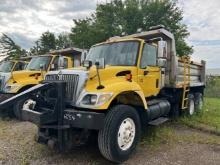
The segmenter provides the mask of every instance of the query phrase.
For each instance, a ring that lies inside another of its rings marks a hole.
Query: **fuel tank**
[[[157,99],[159,100],[153,100],[148,102],[147,118],[148,121],[150,121],[163,116],[167,116],[169,114],[171,107],[171,106],[169,102],[169,101],[161,99]]]

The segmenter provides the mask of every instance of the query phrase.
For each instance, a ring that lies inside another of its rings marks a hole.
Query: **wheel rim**
[[[132,145],[134,141],[135,135],[135,124],[133,120],[134,119],[129,118],[125,118],[127,119],[123,120],[119,128],[118,133],[118,144],[120,149],[124,151],[130,148]]]
[[[189,114],[192,115],[194,114],[195,108],[194,101],[192,100],[190,100],[189,110]]]
[[[29,109],[33,110],[35,107],[36,103],[37,102],[31,99],[29,99],[25,101],[23,105],[23,109]]]

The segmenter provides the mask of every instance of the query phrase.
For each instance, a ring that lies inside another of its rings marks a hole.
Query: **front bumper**
[[[105,114],[103,113],[99,113],[95,112],[85,111],[74,109],[65,109],[63,112],[63,116],[55,115],[54,115],[52,111],[48,110],[40,110],[40,113],[39,111],[25,110],[22,111],[22,115],[24,120],[29,121],[39,126],[51,125],[49,124],[52,123],[58,123],[58,121],[62,121],[62,125],[56,124],[52,126],[55,129],[77,128],[90,129],[94,130],[98,130],[102,129],[104,124]]]
[[[69,126],[79,128],[92,129],[99,130],[103,128],[104,123],[105,115],[104,113],[100,113],[85,111],[81,111],[77,110],[67,109],[68,110],[64,110],[64,117],[63,115],[64,124],[71,125]]]

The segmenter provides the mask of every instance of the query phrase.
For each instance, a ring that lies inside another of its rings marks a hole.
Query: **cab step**
[[[159,118],[158,118],[147,123],[150,125],[155,126],[156,126],[160,125],[168,121],[170,119],[165,117],[161,117]]]

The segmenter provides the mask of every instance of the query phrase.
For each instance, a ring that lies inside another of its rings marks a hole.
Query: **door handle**
[[[144,72],[144,76],[148,74],[150,72],[145,70]]]

